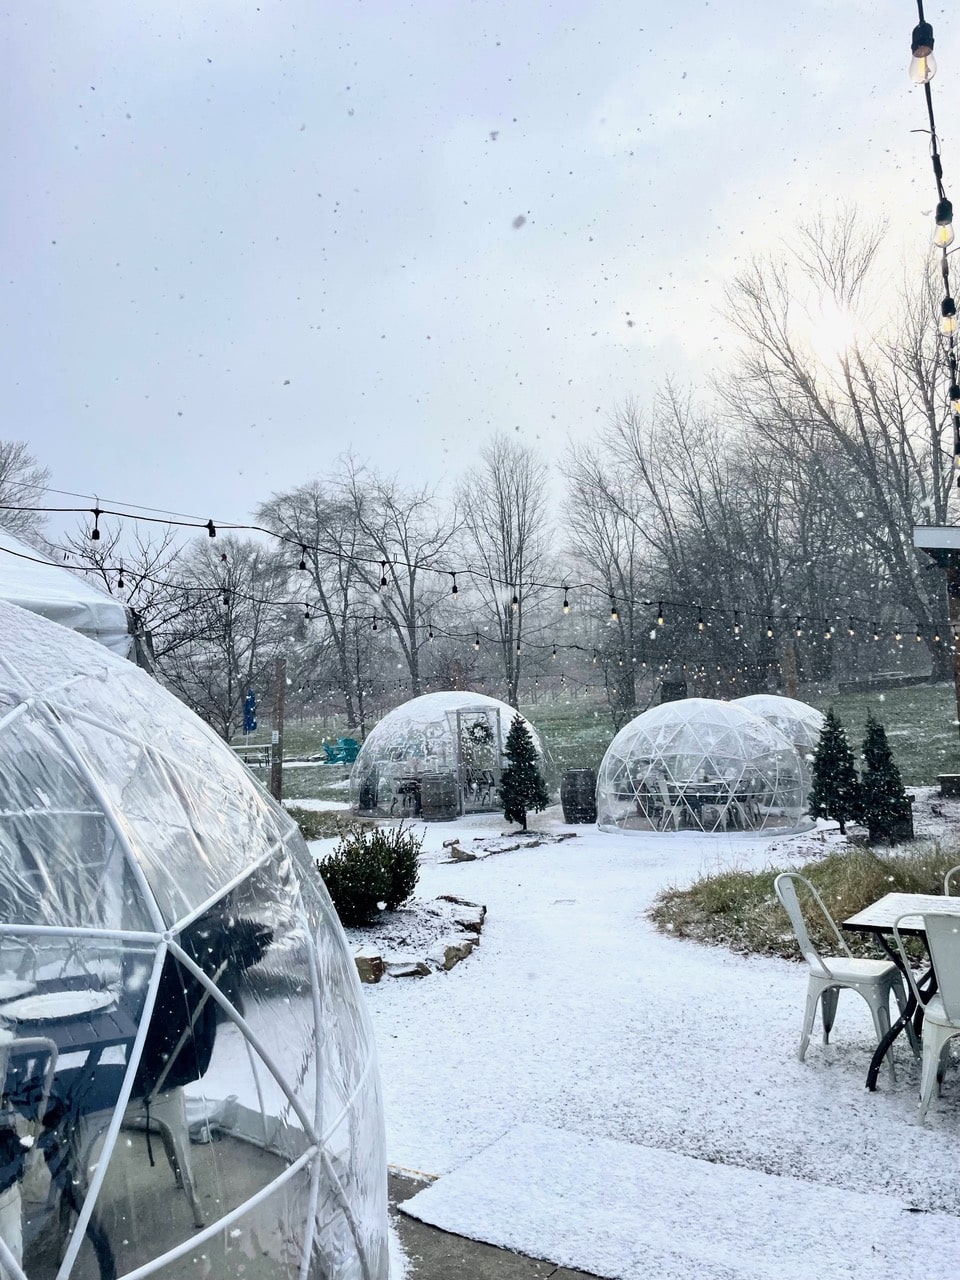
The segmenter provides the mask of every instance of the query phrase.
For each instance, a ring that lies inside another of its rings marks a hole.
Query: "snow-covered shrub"
[[[317,866],[342,923],[346,926],[368,925],[383,909],[394,910],[412,895],[418,876],[418,857],[423,840],[401,824],[389,830],[378,827],[350,825],[329,857],[317,861]]]

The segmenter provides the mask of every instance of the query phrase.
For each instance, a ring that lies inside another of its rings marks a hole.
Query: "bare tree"
[[[288,540],[285,551],[291,586],[297,586],[299,582],[335,653],[337,678],[350,726],[360,724],[357,701],[356,646],[356,619],[359,611],[358,595],[364,592],[364,581],[360,574],[361,533],[352,504],[337,487],[327,488],[318,481],[312,481],[288,493],[276,494],[259,508],[258,517],[269,529]]]
[[[835,513],[837,544],[863,548],[865,569],[874,563],[893,600],[911,617],[930,650],[934,678],[947,678],[950,648],[935,639],[947,632],[941,581],[918,556],[911,542],[915,523],[945,523],[951,471],[942,439],[948,424],[947,406],[936,392],[942,376],[942,357],[929,288],[919,297],[907,294],[899,300],[897,327],[871,337],[846,336],[827,359],[818,358],[804,339],[798,316],[797,296],[818,294],[841,312],[853,312],[877,266],[878,233],[864,227],[849,212],[830,225],[821,220],[802,230],[794,261],[755,260],[732,284],[728,294],[730,318],[744,340],[737,374],[721,386],[722,400],[742,429],[788,456],[821,506]]]
[[[27,509],[43,505],[43,492],[50,480],[49,470],[39,465],[24,441],[0,440],[0,525],[31,545],[45,550],[44,535],[47,515],[42,511]]]
[[[367,589],[372,606],[395,638],[409,673],[413,697],[422,693],[421,652],[429,637],[431,615],[450,593],[453,584],[441,570],[441,558],[457,534],[457,515],[441,513],[434,492],[428,488],[406,491],[393,479],[386,479],[348,458],[343,466],[342,490],[350,502],[359,534],[357,576]]]
[[[506,701],[517,707],[521,674],[525,665],[524,643],[532,629],[536,635],[536,612],[546,593],[542,584],[548,567],[547,546],[546,467],[533,450],[500,434],[480,450],[480,463],[468,471],[458,491],[467,554],[479,562],[475,580],[483,614],[500,650]]]
[[[163,681],[228,741],[241,725],[243,704],[248,689],[269,684],[271,665],[291,636],[291,616],[285,600],[285,573],[274,552],[253,541],[225,535],[213,543],[204,538],[193,542],[180,561],[180,586],[184,599],[185,611],[164,641],[158,667]]]

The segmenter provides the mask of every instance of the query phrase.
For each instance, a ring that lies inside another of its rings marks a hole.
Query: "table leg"
[[[895,1041],[911,1021],[916,1035],[920,1036],[923,1019],[923,1007],[915,996],[912,984],[904,976],[907,998],[906,1006],[878,1044],[874,1052],[867,1075],[866,1088],[870,1091],[875,1091],[879,1072],[888,1051],[890,1051]],[[899,951],[895,951],[888,943],[885,936],[879,934],[877,941],[887,957],[895,963],[902,974],[904,966]],[[923,991],[926,997],[928,990],[931,995],[936,989],[936,979],[932,966],[917,980],[917,984]]]

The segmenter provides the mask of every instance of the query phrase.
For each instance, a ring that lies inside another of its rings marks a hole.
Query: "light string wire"
[[[911,40],[911,76],[923,88],[929,128],[930,153],[937,193],[934,242],[941,250],[940,270],[944,295],[940,305],[940,331],[950,378],[948,394],[953,430],[953,467],[956,485],[960,488],[960,389],[956,343],[957,319],[956,302],[951,291],[948,247],[953,241],[953,209],[944,187],[942,158],[936,125],[931,82],[937,68],[932,54],[934,43],[932,26],[924,19],[923,0],[917,0],[918,24],[913,30]]]
[[[744,618],[756,620],[769,641],[792,632],[797,639],[821,634],[828,642],[845,633],[849,639],[868,638],[879,642],[888,631],[862,615],[849,613],[837,605],[839,612],[813,614],[732,608],[665,597],[637,596],[636,602],[642,610],[651,610],[649,622],[639,624],[637,632],[648,630],[651,641],[665,631],[676,636],[674,614],[698,612],[690,630],[701,640],[725,625],[746,650],[749,646],[743,623]],[[324,617],[322,604],[306,595],[276,599],[244,591],[227,582],[208,585],[192,582],[177,582],[165,577],[119,566],[71,565],[72,571],[100,575],[116,574],[122,582],[124,574],[138,585],[145,583],[181,590],[194,608],[217,597],[225,604],[234,602],[280,609],[303,610],[305,622]],[[516,641],[482,634],[475,627],[467,632],[448,631],[433,621],[429,614],[419,612],[416,620],[429,639],[439,637],[476,645],[477,638],[484,644],[509,647]],[[610,654],[599,644],[540,642],[531,637],[520,640],[524,651],[557,648],[576,652]],[[381,630],[381,623],[392,625],[385,609],[369,611],[351,612],[348,624],[369,623],[374,632]],[[600,591],[610,600],[609,589],[587,582],[567,584],[558,588],[553,584],[534,584],[562,591],[566,600],[569,591],[585,589]],[[0,551],[17,559],[48,567],[51,561],[0,545]],[[890,632],[898,644],[909,629],[895,623]],[[533,635],[545,633],[550,624],[538,624]],[[433,570],[439,573],[473,573],[469,570]],[[934,630],[933,643],[943,643],[940,634]],[[611,613],[606,625],[611,626],[618,618]],[[222,524],[222,528],[252,527]],[[207,528],[202,524],[192,524],[188,527]],[[917,629],[916,640],[924,639]]]

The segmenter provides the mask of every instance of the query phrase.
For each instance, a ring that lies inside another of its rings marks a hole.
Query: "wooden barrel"
[[[596,796],[596,775],[593,769],[570,769],[564,774],[561,785],[561,801],[564,821],[571,824],[595,823],[597,819]]]
[[[426,821],[452,821],[458,816],[459,804],[459,796],[456,775],[452,773],[423,774],[420,780],[421,816]]]

